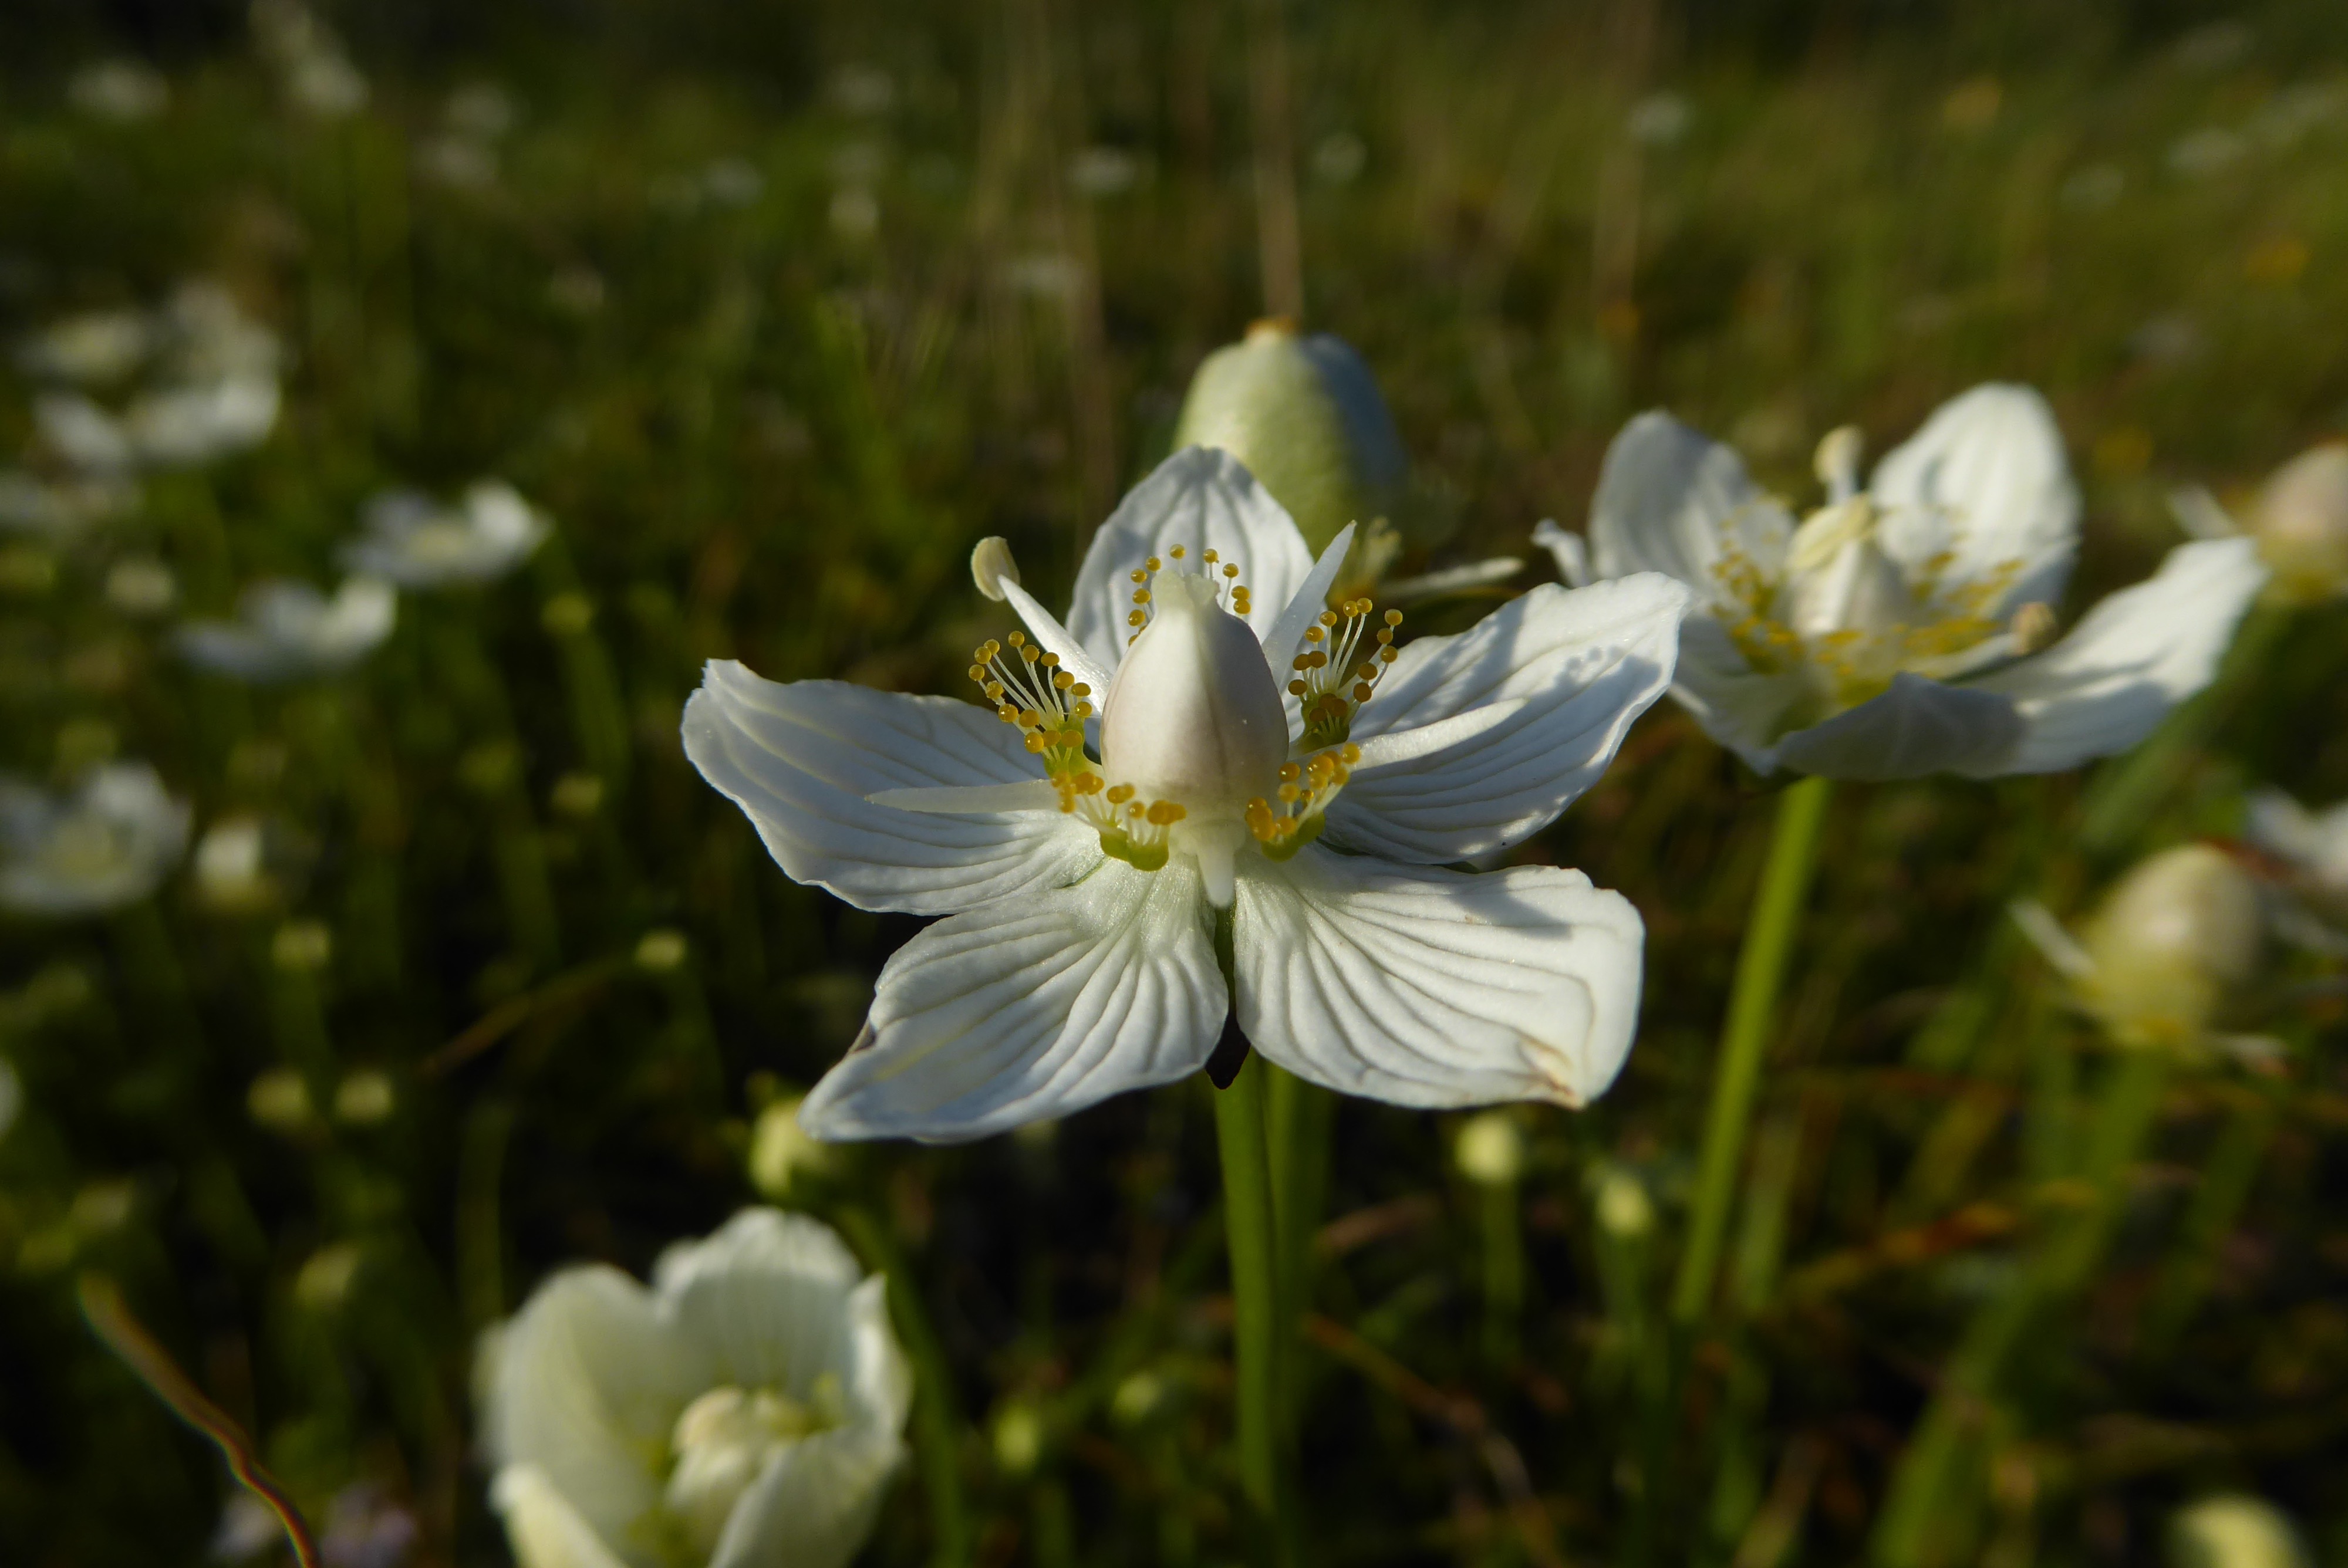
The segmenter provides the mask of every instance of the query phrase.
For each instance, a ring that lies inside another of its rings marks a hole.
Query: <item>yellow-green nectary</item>
[[[1395,427],[1365,361],[1344,341],[1330,333],[1302,334],[1289,320],[1256,322],[1242,341],[1210,354],[1191,379],[1172,445],[1214,446],[1233,455],[1292,517],[1312,549],[1317,552],[1346,525],[1391,516],[1401,497],[1409,466]]]
[[[2210,845],[2195,844],[2161,851],[2138,865],[2110,890],[2083,929],[2083,944],[2094,968],[2085,984],[2085,999],[2117,1039],[2131,1045],[2184,1041],[2201,1033],[2257,970],[2264,930],[2258,892],[2249,875],[2230,856]]]

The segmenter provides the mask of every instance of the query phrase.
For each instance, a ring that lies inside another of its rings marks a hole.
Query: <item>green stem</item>
[[[1484,1251],[1485,1348],[1488,1359],[1495,1369],[1509,1368],[1518,1358],[1519,1321],[1523,1307],[1525,1266],[1518,1185],[1514,1182],[1488,1184],[1480,1189]]]
[[[2140,1356],[2149,1358],[2164,1356],[2188,1327],[2219,1271],[2219,1254],[2250,1197],[2276,1124],[2275,1104],[2262,1095],[2235,1108],[2204,1165],[2201,1179],[2183,1220],[2177,1247],[2161,1271],[2147,1308]]]
[[[1277,1241],[1266,1137],[1264,1064],[1251,1053],[1230,1085],[1214,1096],[1224,1192],[1225,1232],[1230,1251],[1235,1323],[1238,1443],[1243,1489],[1270,1532],[1277,1536],[1282,1494],[1278,1462],[1282,1346]]]
[[[1811,776],[1788,788],[1781,797],[1769,853],[1741,949],[1716,1069],[1700,1166],[1697,1194],[1673,1297],[1673,1317],[1684,1326],[1701,1320],[1710,1299],[1737,1185],[1737,1173],[1779,990],[1814,870],[1822,825],[1832,790],[1831,781]]]
[[[1301,1358],[1292,1353],[1309,1301],[1312,1251],[1326,1204],[1336,1095],[1264,1061],[1262,1065],[1265,1080],[1266,1133],[1278,1239],[1277,1289],[1283,1314],[1279,1331],[1282,1346],[1289,1348],[1282,1358],[1281,1453],[1284,1462],[1293,1454],[1303,1402]]]

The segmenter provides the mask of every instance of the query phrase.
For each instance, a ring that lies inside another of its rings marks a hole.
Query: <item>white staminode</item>
[[[1286,516],[1228,453],[1192,447],[1138,486],[1094,538],[1065,625],[1022,589],[999,540],[981,545],[973,576],[1008,601],[1028,629],[977,648],[968,672],[993,710],[822,682],[768,683],[732,662],[715,662],[684,717],[686,751],[706,778],[744,807],[787,872],[864,907],[952,916],[902,948],[881,975],[863,1042],[808,1095],[802,1120],[819,1137],[977,1137],[1198,1070],[1231,1012],[1266,1057],[1322,1084],[1410,1105],[1455,1106],[1527,1097],[1578,1104],[1601,1092],[1620,1067],[1635,1021],[1641,925],[1627,903],[1573,872],[1529,866],[1475,877],[1441,867],[1497,854],[1540,829],[1601,773],[1631,723],[1667,685],[1685,592],[1657,575],[1575,592],[1540,588],[1464,634],[1396,645],[1397,615],[1358,599],[1326,607],[1352,530],[1313,559]],[[1228,921],[1230,968],[1217,962],[1215,928]]]
[[[351,667],[390,635],[396,616],[396,594],[390,584],[376,578],[352,577],[329,599],[307,582],[269,579],[247,588],[240,601],[238,620],[191,621],[179,629],[178,641],[182,656],[201,668],[254,682],[272,682],[334,673]]]
[[[2054,610],[2077,549],[2077,498],[2050,410],[2028,388],[1987,384],[1950,402],[1860,486],[1861,439],[1851,428],[1830,433],[1817,453],[1826,503],[1800,522],[1752,483],[1736,454],[1657,412],[1632,420],[1611,447],[1591,511],[1587,566],[1580,541],[1550,526],[1536,532],[1570,580],[1591,566],[1600,579],[1642,570],[1666,571],[1697,591],[1673,692],[1711,734],[1756,768],[1878,780],[1947,771],[1982,777],[2062,769],[2135,745],[2174,704],[2203,686],[2266,572],[2247,539],[2200,541],[2174,550],[2153,579],[2106,599],[2058,642]]]
[[[32,915],[63,917],[103,912],[147,897],[184,855],[191,821],[188,804],[170,795],[152,769],[142,764],[114,764],[93,770],[72,794],[60,798],[21,780],[0,778],[0,907]]]
[[[515,1317],[485,1340],[479,1378],[483,1441],[498,1468],[491,1491],[521,1568],[742,1568],[775,1563],[843,1568],[868,1536],[888,1481],[900,1462],[911,1389],[910,1370],[889,1324],[882,1277],[865,1275],[834,1233],[815,1220],[770,1209],[746,1209],[705,1240],[675,1245],[659,1260],[651,1291],[607,1266],[569,1267],[542,1284]]]

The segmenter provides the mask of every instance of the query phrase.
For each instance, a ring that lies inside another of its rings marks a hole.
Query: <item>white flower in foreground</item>
[[[2267,1044],[2210,1032],[2260,969],[2267,917],[2257,883],[2230,856],[2209,845],[2189,844],[2157,853],[2137,865],[2106,893],[2073,938],[2043,907],[2025,901],[2014,906],[2016,919],[2048,960],[2070,981],[2081,1008],[2096,1018],[2117,1042],[2130,1046],[2215,1043],[2262,1055]]]
[[[882,972],[862,1038],[809,1095],[802,1119],[819,1137],[978,1137],[1197,1071],[1215,1049],[1228,1010],[1267,1060],[1323,1086],[1416,1107],[1457,1106],[1516,1099],[1584,1103],[1616,1076],[1635,1027],[1643,927],[1629,902],[1570,870],[1529,866],[1479,876],[1443,867],[1501,852],[1541,829],[1603,772],[1632,720],[1668,686],[1685,592],[1654,574],[1573,592],[1544,585],[1463,633],[1393,646],[1393,621],[1361,600],[1323,609],[1353,535],[1344,529],[1314,562],[1287,516],[1228,454],[1194,447],[1177,454],[1126,498],[1091,543],[1065,626],[1019,587],[997,545],[980,547],[981,587],[1010,601],[1035,635],[982,646],[971,669],[989,706],[826,682],[767,682],[734,661],[714,661],[684,714],[685,745],[704,776],[744,808],[787,873],[863,907],[949,916],[896,952]]]
[[[1871,781],[1948,771],[1977,778],[2060,770],[2136,745],[2178,702],[2204,687],[2267,571],[2246,539],[2200,541],[2173,549],[2154,578],[2099,602],[2069,634],[2055,641],[2054,610],[2076,554],[2078,503],[2050,411],[2032,390],[1986,384],[1945,404],[1914,438],[1888,456],[1862,491],[1857,432],[1836,431],[1818,448],[1828,503],[1800,522],[1753,484],[1736,454],[1657,412],[1632,420],[1611,447],[1592,507],[1589,539],[1599,578],[1660,569],[1694,588],[1700,607],[1686,624],[1674,693],[1712,736],[1756,768]],[[1570,579],[1579,567],[1578,540],[1545,532]]]
[[[674,1245],[659,1259],[651,1290],[608,1266],[569,1267],[548,1279],[484,1349],[482,1437],[497,1469],[492,1491],[520,1568],[839,1568],[868,1535],[889,1479],[900,1461],[912,1379],[889,1324],[882,1276],[867,1277],[836,1235],[817,1221],[768,1209],[747,1209],[705,1240]]]
[[[143,764],[112,764],[95,769],[73,794],[61,799],[21,780],[0,779],[0,907],[34,915],[65,917],[106,911],[148,897],[184,853],[191,823],[189,806],[168,794],[153,770]]]
[[[270,579],[250,586],[242,596],[236,621],[192,621],[180,627],[176,640],[183,658],[203,669],[252,682],[274,682],[334,673],[348,669],[384,641],[393,630],[396,610],[396,589],[380,579],[359,576],[347,579],[331,600],[305,581]]]
[[[2238,524],[2204,488],[2189,487],[2171,497],[2173,511],[2186,530],[2199,538],[2219,539],[2241,535],[2250,538],[2273,572],[2271,597],[2284,604],[2309,605],[2348,595],[2348,442],[2321,443],[2281,466],[2271,476],[2248,511],[2248,524]]]
[[[386,491],[370,499],[363,514],[364,536],[344,548],[344,559],[353,569],[384,578],[409,589],[485,582],[505,574],[532,553],[549,532],[548,523],[510,486],[494,480],[473,484],[457,507],[445,507],[415,490]]]

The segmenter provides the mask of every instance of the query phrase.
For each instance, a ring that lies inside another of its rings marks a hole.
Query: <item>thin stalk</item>
[[[1525,1266],[1518,1184],[1505,1181],[1482,1185],[1478,1194],[1482,1208],[1486,1356],[1494,1369],[1507,1369],[1518,1359],[1519,1322],[1523,1308]]]
[[[1770,848],[1740,953],[1716,1069],[1700,1165],[1697,1194],[1673,1296],[1673,1317],[1688,1326],[1701,1320],[1709,1303],[1735,1199],[1741,1158],[1782,981],[1814,871],[1823,820],[1832,792],[1832,781],[1811,776],[1788,788],[1781,797]]]
[[[1292,1455],[1302,1414],[1301,1360],[1292,1350],[1298,1341],[1300,1321],[1309,1304],[1312,1250],[1326,1204],[1336,1096],[1264,1061],[1266,1132],[1278,1240],[1278,1298],[1284,1308],[1280,1331],[1285,1378],[1281,1392],[1282,1457]]]
[[[1235,1324],[1238,1445],[1243,1490],[1271,1533],[1277,1539],[1283,1496],[1278,1462],[1282,1347],[1277,1236],[1266,1136],[1265,1067],[1251,1052],[1229,1086],[1214,1095],[1224,1194],[1225,1231],[1230,1252]]]

